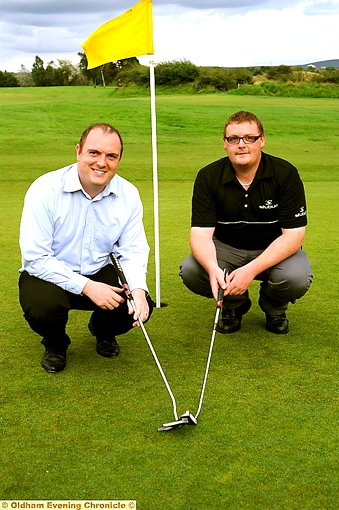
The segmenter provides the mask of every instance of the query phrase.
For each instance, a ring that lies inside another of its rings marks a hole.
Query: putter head
[[[185,425],[197,425],[197,419],[189,412],[191,411],[187,411],[179,417],[178,420],[168,423],[163,424],[162,427],[158,427],[158,431],[170,431],[175,429],[180,428]]]
[[[192,413],[191,414],[189,410],[180,416],[181,419],[186,420],[186,424],[191,425],[197,425],[197,420]]]

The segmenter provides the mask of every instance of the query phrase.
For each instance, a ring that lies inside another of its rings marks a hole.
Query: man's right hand
[[[222,269],[218,266],[216,266],[214,271],[209,272],[209,277],[211,288],[214,298],[217,302],[218,296],[219,288],[222,288],[226,290],[226,285],[227,287],[224,277],[224,273]]]
[[[124,298],[120,295],[123,291],[123,289],[118,287],[114,287],[107,284],[101,282],[97,282],[89,280],[83,289],[82,294],[86,296],[98,306],[103,309],[111,310],[118,307],[122,303],[124,302]]]

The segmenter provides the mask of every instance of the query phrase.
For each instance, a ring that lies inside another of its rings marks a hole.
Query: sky
[[[148,61],[163,62],[178,60],[188,60],[198,66],[243,67],[273,65],[301,65],[323,60],[339,59],[339,0],[153,0],[154,58],[144,56],[139,58],[140,63],[147,65]],[[30,71],[36,56],[40,56],[46,66],[50,61],[69,60],[75,64],[79,62],[78,52],[83,51],[81,45],[98,26],[118,16],[136,4],[138,0],[0,0],[0,71],[18,72],[23,64]]]

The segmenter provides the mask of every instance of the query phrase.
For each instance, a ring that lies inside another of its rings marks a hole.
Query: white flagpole
[[[152,138],[152,150],[153,172],[153,188],[154,210],[154,238],[155,260],[155,279],[156,291],[155,296],[156,308],[161,308],[160,293],[160,260],[159,237],[159,211],[158,188],[158,173],[157,150],[156,114],[155,91],[155,64],[152,60],[150,63],[150,84],[151,106],[151,116]]]

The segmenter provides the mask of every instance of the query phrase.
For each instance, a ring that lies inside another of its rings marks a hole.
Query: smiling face
[[[78,173],[80,181],[84,190],[93,198],[103,191],[106,186],[111,180],[117,172],[121,155],[121,143],[119,137],[116,133],[106,133],[100,128],[95,128],[89,132],[82,146],[78,143],[76,147],[78,169]]]
[[[232,123],[227,126],[224,141],[224,148],[227,152],[230,160],[236,170],[256,170],[260,162],[262,149],[265,145],[265,135],[260,133],[257,124],[254,122],[244,122],[240,123]],[[253,143],[245,143],[243,139],[239,139],[238,143],[232,144],[228,143],[226,138],[234,136],[237,137],[243,137],[246,135],[251,135],[256,136],[261,134],[261,137]]]

